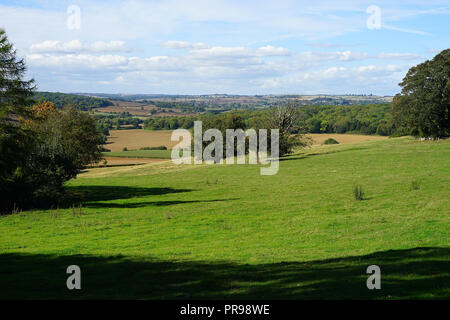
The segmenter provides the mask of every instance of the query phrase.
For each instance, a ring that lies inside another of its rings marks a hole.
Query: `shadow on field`
[[[450,248],[441,248],[435,247],[385,251],[368,255],[304,262],[295,262],[260,264],[252,265],[222,262],[161,261],[150,257],[136,260],[122,256],[104,257],[75,255],[67,256],[9,253],[0,255],[0,299],[100,299],[224,299],[384,299],[427,298],[446,299],[450,298]],[[368,290],[366,286],[366,268],[373,263],[381,267],[381,290]],[[70,265],[78,265],[81,269],[81,290],[66,290],[66,268]]]
[[[135,208],[139,208],[151,206],[156,206],[158,207],[163,206],[167,206],[180,204],[197,203],[206,203],[219,202],[233,200],[238,200],[235,198],[230,199],[226,199],[206,200],[179,201],[149,201],[145,202],[127,203],[116,203],[98,202],[88,203],[83,206],[90,208],[126,208],[130,209]]]
[[[280,158],[279,161],[284,161],[299,160],[309,158],[315,156],[327,155],[336,153],[340,153],[354,151],[358,151],[368,149],[368,147],[351,147],[353,148],[343,149],[333,150],[329,150],[325,152],[315,153],[304,153],[288,155],[285,157]]]
[[[69,186],[65,188],[69,194],[70,193],[75,200],[88,202],[93,201],[104,201],[142,197],[153,195],[160,195],[176,193],[181,193],[193,191],[195,190],[190,189],[156,188],[135,187],[123,186]]]

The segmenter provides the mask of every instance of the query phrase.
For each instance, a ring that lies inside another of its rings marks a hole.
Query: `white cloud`
[[[126,57],[118,55],[102,55],[98,56],[86,54],[69,54],[63,55],[41,54],[29,54],[26,58],[27,63],[32,67],[38,67],[68,69],[70,70],[76,68],[96,70],[99,69],[105,69],[116,68],[127,65],[128,61]]]
[[[409,53],[386,53],[382,52],[384,53],[380,53],[377,57],[381,59],[387,59],[404,60],[409,60],[420,59],[424,58],[420,55]]]
[[[208,48],[210,47],[206,45],[203,43],[199,42],[195,43],[191,43],[183,41],[175,41],[173,40],[169,41],[163,42],[161,46],[165,48],[172,49],[185,49],[183,50],[190,49],[203,49]]]
[[[84,43],[79,40],[74,40],[66,42],[55,41],[51,41],[47,40],[40,43],[35,44],[31,45],[30,50],[31,52],[40,53],[66,53],[89,52],[129,52],[130,48],[127,47],[123,41],[111,41],[107,42],[99,41],[92,43]]]
[[[266,45],[268,46],[260,47],[257,51],[257,53],[263,56],[286,56],[291,54],[291,53],[288,49],[281,47],[275,47],[270,45]]]
[[[299,55],[303,58],[308,61],[349,61],[362,60],[368,58],[369,54],[365,53],[346,51],[337,51],[335,52],[304,52]]]

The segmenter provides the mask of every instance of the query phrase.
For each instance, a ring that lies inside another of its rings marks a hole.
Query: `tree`
[[[291,153],[295,147],[304,147],[310,144],[310,140],[305,137],[303,133],[306,130],[300,126],[300,115],[299,108],[296,101],[292,100],[288,100],[285,104],[281,104],[269,110],[264,121],[263,125],[267,129],[279,129],[279,154],[282,156]]]
[[[450,48],[443,51],[430,60],[411,68],[401,83],[402,91],[394,97],[392,108],[392,115],[394,123],[398,130],[415,136],[437,138],[450,136],[449,105],[450,107]]]
[[[23,80],[26,69],[24,62],[16,57],[16,52],[12,45],[9,41],[4,30],[0,28],[0,192],[2,195],[1,199],[9,199],[15,192],[13,185],[17,177],[21,175],[22,169],[25,164],[25,158],[30,141],[29,137],[23,129],[17,123],[18,117],[27,117],[27,108],[30,104],[29,99],[33,93],[34,88],[33,84],[34,80]],[[5,200],[0,201],[0,209],[4,209],[6,205]]]
[[[52,103],[46,102],[33,106],[30,119],[22,121],[24,127],[34,135],[33,143],[26,156],[26,164],[23,168],[23,176],[16,183],[20,185],[19,199],[27,199],[28,204],[37,205],[47,205],[55,201],[61,200],[64,194],[63,189],[63,183],[75,177],[86,165],[99,162],[101,158],[101,146],[104,141],[103,135],[97,128],[95,119],[87,113],[81,111],[74,108],[68,108],[61,110],[56,109]]]

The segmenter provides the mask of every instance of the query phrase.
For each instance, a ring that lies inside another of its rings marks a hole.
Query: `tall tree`
[[[4,30],[0,28],[0,192],[3,198],[8,196],[8,192],[14,192],[11,184],[15,179],[15,177],[21,175],[21,167],[23,166],[27,147],[27,137],[25,131],[20,128],[17,123],[18,116],[26,116],[29,97],[33,94],[34,86],[33,87],[34,80],[24,80],[26,69],[24,61],[16,57],[16,51],[13,46],[9,41]],[[0,205],[3,205],[0,200]]]
[[[310,144],[310,139],[306,138],[303,133],[306,130],[300,124],[300,117],[301,117],[297,101],[293,100],[289,100],[285,103],[271,108],[265,118],[263,126],[268,129],[279,129],[279,154],[282,156],[291,153],[295,147],[304,147]]]
[[[394,97],[392,111],[393,120],[398,129],[404,133],[411,134],[415,136],[437,138],[450,136],[450,122],[449,117],[450,95],[450,48],[438,54],[432,59],[411,68],[401,83],[402,91]]]

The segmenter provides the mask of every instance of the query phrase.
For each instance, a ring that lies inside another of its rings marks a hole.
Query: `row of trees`
[[[298,119],[300,115],[296,103],[293,101],[273,107],[255,122],[251,125],[243,118],[241,114],[235,112],[231,112],[215,116],[204,117],[202,120],[202,128],[203,134],[210,129],[217,129],[222,133],[222,137],[226,137],[226,129],[236,130],[239,129],[245,130],[250,128],[255,130],[272,128],[279,129],[279,154],[282,156],[291,153],[296,147],[309,145],[310,141],[302,134],[303,128],[298,126]],[[248,153],[249,145],[248,136],[245,140],[245,153]],[[270,132],[268,132],[267,141],[270,146],[271,138]],[[203,149],[211,143],[208,141],[203,141]],[[237,142],[235,139],[234,144],[235,156],[237,152]],[[224,142],[223,147],[223,155],[226,155],[226,145]]]
[[[45,102],[43,101],[52,102],[55,106],[55,107],[60,109],[68,106],[75,107],[81,110],[87,111],[96,108],[111,106],[114,104],[107,99],[71,94],[60,93],[46,92],[35,92],[32,97],[34,101]]]
[[[374,104],[372,105],[342,106],[298,106],[298,115],[296,118],[296,125],[303,128],[307,133],[345,133],[350,132],[366,134],[390,135],[395,131],[389,114],[391,107],[389,104]],[[222,115],[215,115],[207,114],[207,115],[183,117],[164,117],[152,118],[144,121],[144,128],[151,130],[171,130],[180,128],[191,129],[195,120],[206,120],[213,118],[221,119]],[[256,125],[271,112],[271,109],[265,110],[254,110],[236,111],[232,113],[239,114],[244,120],[248,128]],[[288,104],[296,104],[294,100],[288,100]]]
[[[15,50],[8,40],[4,30],[0,30],[0,172],[0,212],[4,212],[16,207],[49,205],[62,200],[64,182],[74,178],[87,164],[100,161],[101,155],[101,147],[105,140],[104,135],[96,129],[96,121],[87,113],[74,108],[66,108],[61,110],[55,107],[53,103],[44,102],[33,105],[34,80],[23,80],[26,69],[23,60],[17,59]]]
[[[120,129],[124,126],[128,126],[129,129],[138,129],[143,122],[143,120],[139,118],[133,116],[128,112],[124,112],[118,115],[108,114],[109,115],[101,114],[93,114],[96,119],[98,128],[103,132],[107,133],[111,129]]]
[[[350,132],[366,134],[390,135],[394,133],[394,127],[392,122],[390,113],[391,107],[389,104],[374,104],[370,105],[340,106],[313,106],[301,107],[301,114],[300,121],[308,133],[346,133]]]

